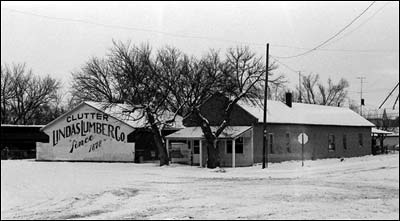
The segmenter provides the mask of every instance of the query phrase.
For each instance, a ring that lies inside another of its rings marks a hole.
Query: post
[[[233,139],[232,144],[232,168],[235,168],[235,162],[236,148],[235,139]]]
[[[302,99],[301,88],[301,72],[300,71],[298,72],[299,78],[299,102],[302,103]]]
[[[266,150],[266,137],[265,137],[267,133],[267,115],[266,117],[267,109],[267,97],[268,81],[268,77],[269,59],[269,43],[267,43],[266,46],[266,75],[264,93],[264,107],[263,126],[263,135],[262,133],[263,139],[263,156],[262,169],[265,169],[263,168],[268,167],[268,153]]]
[[[200,138],[199,143],[199,159],[200,167],[202,167],[202,141]]]
[[[304,165],[304,131],[302,134],[302,168]]]
[[[169,156],[169,141],[170,140],[166,139],[166,145],[167,155],[170,162],[171,160]]]
[[[356,78],[359,79],[360,79],[360,84],[361,82],[360,89],[360,114],[362,117],[362,105],[363,107],[362,100],[362,92],[363,94],[362,90],[362,86],[364,82],[362,81],[366,78],[361,76]]]
[[[399,86],[399,82],[392,90],[385,99],[379,107],[378,109],[380,109],[387,100],[391,95],[395,89]],[[393,110],[395,106],[395,105],[399,99],[399,96],[398,96],[393,106]]]
[[[251,142],[251,162],[255,163],[254,162],[254,143],[253,145],[254,139],[254,128],[252,128],[251,131],[251,140],[250,138]]]

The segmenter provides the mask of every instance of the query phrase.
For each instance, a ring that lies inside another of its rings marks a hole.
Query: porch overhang
[[[372,136],[379,135],[385,135],[394,134],[391,132],[375,128],[372,128],[371,133],[374,135]]]
[[[167,136],[165,138],[170,140],[173,139],[205,139],[202,131],[201,127],[187,127],[185,128],[180,130]],[[252,126],[229,126],[224,129],[224,130],[217,139],[234,139],[238,137],[252,128]],[[219,128],[216,126],[212,126],[211,128],[212,132],[214,132]]]

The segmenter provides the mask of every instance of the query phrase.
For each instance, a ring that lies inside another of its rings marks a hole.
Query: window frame
[[[233,140],[229,139],[225,141],[226,145],[226,153],[228,154],[232,154],[233,150]],[[230,144],[227,143],[229,142]]]
[[[242,137],[237,137],[239,138],[235,139],[235,153],[238,154],[243,154],[244,152],[244,138]],[[238,148],[239,146],[241,149],[241,150],[239,153]]]
[[[244,152],[244,139],[243,137],[239,137],[235,139],[235,154],[243,154]],[[233,152],[233,139],[227,139],[226,142],[226,154],[232,154]],[[240,150],[241,148],[241,151],[237,151]],[[239,150],[238,148],[239,146]]]
[[[202,141],[199,140],[193,140],[193,154],[200,154],[200,142]],[[198,142],[198,145],[196,145],[196,141]]]
[[[328,151],[330,152],[334,152],[336,151],[336,147],[335,136],[333,133],[329,133],[328,136]],[[332,147],[333,145],[333,149]],[[332,138],[334,139],[331,139]]]
[[[286,132],[285,136],[285,140],[286,144],[285,142],[286,149],[288,153],[291,153],[290,137],[290,132]]]
[[[363,137],[363,133],[358,133],[358,142],[360,147],[363,147],[364,146]]]

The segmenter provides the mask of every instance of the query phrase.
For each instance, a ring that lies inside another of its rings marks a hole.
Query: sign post
[[[303,133],[300,133],[298,137],[298,140],[301,145],[302,143],[302,166],[304,166],[304,143],[305,145],[308,141],[308,137],[307,134]]]

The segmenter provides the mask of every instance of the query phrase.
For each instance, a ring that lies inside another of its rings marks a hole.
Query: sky
[[[373,1],[340,2],[187,2],[17,2],[1,2],[1,64],[24,63],[36,74],[43,76],[48,74],[62,82],[64,90],[68,90],[72,78],[71,73],[77,70],[92,57],[104,57],[112,45],[112,40],[139,44],[147,42],[155,49],[166,45],[175,46],[187,54],[200,57],[212,49],[219,49],[222,56],[227,48],[243,45],[249,46],[257,55],[265,58],[265,44],[270,43],[270,61],[279,60],[277,74],[284,74],[288,81],[288,86],[294,88],[298,81],[298,71],[305,75],[310,73],[319,74],[324,84],[330,77],[336,82],[342,77],[350,82],[349,97],[359,103],[361,86],[359,77],[365,77],[362,90],[367,108],[377,108],[399,81],[399,2],[376,2],[363,14],[341,33],[319,49],[295,58],[276,58],[296,55],[315,47],[336,34],[364,11]],[[399,92],[398,88],[383,107],[391,108]]]

